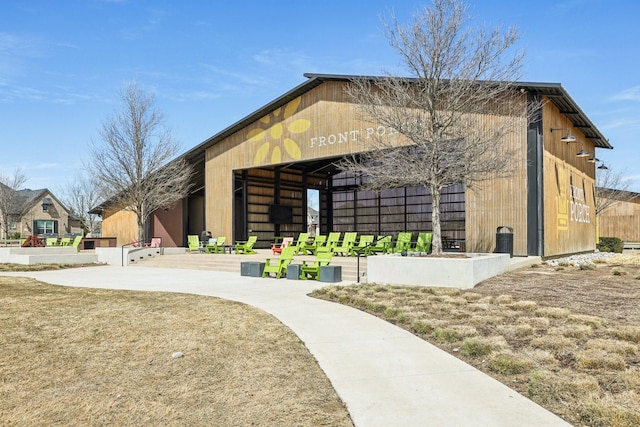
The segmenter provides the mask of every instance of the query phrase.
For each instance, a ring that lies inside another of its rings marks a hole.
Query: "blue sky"
[[[26,187],[57,189],[80,171],[91,140],[97,140],[102,123],[114,110],[118,101],[117,93],[124,82],[137,81],[144,89],[155,93],[157,105],[185,152],[304,81],[303,73],[379,75],[383,69],[399,70],[399,58],[384,39],[380,18],[393,9],[401,22],[409,22],[414,11],[426,2],[381,0],[353,1],[346,0],[237,2],[145,0],[3,0],[0,7],[0,171],[10,173],[19,166],[29,178]],[[477,24],[516,26],[522,35],[518,46],[527,50],[524,81],[561,83],[613,146],[615,150],[598,150],[596,155],[613,170],[623,172],[632,182],[631,190],[640,192],[640,170],[636,143],[640,126],[640,1],[633,0],[498,1],[470,0],[466,1]]]

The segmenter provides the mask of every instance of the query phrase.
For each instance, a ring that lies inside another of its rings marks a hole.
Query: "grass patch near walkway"
[[[348,413],[326,377],[304,345],[289,329],[267,313],[245,305],[209,297],[178,294],[88,289],[54,286],[23,278],[0,276],[0,425],[158,425],[275,426],[284,425],[307,426],[353,426]]]
[[[624,267],[614,262],[585,270],[570,265],[559,271],[548,265],[506,274],[468,291],[446,288],[384,286],[377,284],[326,287],[312,293],[315,297],[351,305],[397,325],[476,367],[548,409],[575,426],[640,426],[640,286],[635,278],[629,275],[616,275],[611,272]]]

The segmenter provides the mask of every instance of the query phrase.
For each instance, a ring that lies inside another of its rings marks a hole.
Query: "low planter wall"
[[[453,257],[382,255],[371,256],[367,258],[367,276],[369,282],[397,285],[447,287],[466,289],[473,288],[477,283],[507,271],[509,267],[510,259],[509,254],[482,254],[468,253],[463,257]]]

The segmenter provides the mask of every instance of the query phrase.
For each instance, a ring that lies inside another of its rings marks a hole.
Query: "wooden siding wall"
[[[527,180],[526,167],[527,123],[523,117],[520,128],[495,149],[514,155],[511,161],[515,162],[515,173],[509,178],[499,178],[479,184],[475,188],[467,189],[466,212],[466,248],[468,252],[494,252],[496,244],[496,232],[498,227],[507,226],[513,228],[513,243],[514,255],[521,256],[527,256]],[[487,118],[487,126],[491,126],[491,121],[498,118]]]
[[[113,212],[105,211],[103,215],[102,232],[102,237],[117,237],[117,246],[130,243],[133,239],[137,239],[138,235],[137,223],[135,214],[130,211],[121,210]]]
[[[594,154],[594,147],[577,128],[573,128],[570,121],[550,102],[544,105],[543,115],[544,149],[543,163],[544,181],[544,256],[548,257],[566,254],[591,251],[595,250],[596,238],[595,198],[594,192],[595,180],[595,164],[587,161],[589,157],[576,157],[576,153],[582,148]],[[560,141],[567,131],[563,130],[550,131],[551,128],[565,128],[581,142],[568,144]]]
[[[359,120],[355,108],[347,101],[342,82],[326,82],[279,108],[208,149],[205,157],[206,219],[207,229],[218,230],[223,234],[229,236],[233,235],[233,196],[234,170],[281,165],[313,159],[331,158],[362,151],[378,137],[398,138],[397,134],[384,127],[377,127]]]
[[[640,199],[636,198],[635,200],[626,202],[619,201],[614,203],[601,213],[598,218],[599,224],[599,236],[604,237],[617,237],[626,242],[640,242]]]

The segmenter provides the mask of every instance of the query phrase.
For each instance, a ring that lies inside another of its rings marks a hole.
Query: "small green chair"
[[[391,251],[393,253],[399,253],[409,251],[411,247],[411,243],[412,233],[410,232],[400,232],[398,234],[395,246]]]
[[[206,247],[206,253],[224,253],[224,243],[226,242],[226,238],[225,236],[221,236],[216,238],[213,242],[207,244]]]
[[[58,244],[58,238],[56,237],[47,237],[45,241],[45,245],[48,246],[57,246]]]
[[[317,248],[318,251],[322,251],[335,252],[334,249],[340,242],[341,232],[331,232],[328,237],[326,241],[322,246]]]
[[[287,266],[291,263],[296,249],[292,246],[288,246],[283,248],[279,258],[273,262],[272,263],[272,259],[268,258],[265,260],[265,264],[264,269],[262,275],[262,279],[273,273],[275,274],[275,278],[278,279],[281,277],[282,273],[286,273]]]
[[[297,240],[294,244],[290,245],[295,248],[295,252],[297,256],[301,250],[304,254],[304,247],[307,243],[307,241],[309,238],[309,233],[300,233]]]
[[[377,241],[372,245],[365,249],[365,255],[368,256],[379,253],[383,253],[383,254],[388,252],[391,246],[391,236],[385,236],[383,237],[379,237]]]
[[[357,239],[357,232],[346,232],[342,241],[338,244],[334,246],[332,250],[334,255],[341,254],[344,256],[348,256],[350,253]]]
[[[416,252],[423,252],[428,253],[431,247],[432,237],[432,233],[420,232],[418,235],[415,247],[410,250]]]
[[[253,247],[257,240],[257,236],[250,236],[246,242],[236,242],[235,249],[235,253],[238,254],[254,254],[258,253],[253,249]]]
[[[317,235],[309,240],[304,246],[303,254],[311,254],[311,255],[315,254],[318,249],[323,247],[327,239],[327,235]]]
[[[199,236],[197,235],[188,235],[188,249],[190,253],[193,252],[199,252],[200,250],[200,243]]]
[[[358,256],[358,253],[366,253],[366,248],[372,244],[374,239],[374,235],[361,235],[359,239],[357,244],[354,244],[349,252],[349,256]]]
[[[70,244],[69,246],[74,247],[76,248],[79,253],[80,250],[80,246],[79,246],[83,238],[83,236],[81,235],[76,235],[74,238],[74,239]]]
[[[69,246],[71,241],[71,238],[69,237],[64,237],[63,239],[62,237],[59,243],[60,246]]]
[[[319,280],[320,272],[320,267],[325,266],[329,264],[333,256],[333,252],[327,251],[322,252],[318,252],[316,255],[316,259],[310,266],[305,260],[300,267],[300,279],[305,280]]]

